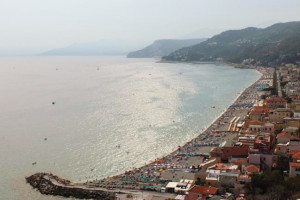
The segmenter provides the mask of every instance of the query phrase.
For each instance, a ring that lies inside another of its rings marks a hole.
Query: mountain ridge
[[[177,50],[168,55],[163,57],[161,61],[178,61],[182,62],[199,61],[214,61],[221,60],[236,63],[241,63],[247,60],[251,62],[251,64],[270,65],[277,65],[283,62],[289,62],[294,63],[300,61],[300,21],[295,22],[278,23],[265,28],[260,28],[250,27],[239,30],[229,30],[221,33],[199,44]]]
[[[137,46],[132,44],[130,41],[118,40],[107,40],[103,39],[98,41],[86,43],[76,43],[65,47],[52,49],[44,52],[38,55],[46,56],[59,55],[65,56],[70,55],[125,55],[132,50],[137,48]]]
[[[184,47],[185,47],[200,43],[206,40],[206,38],[202,38],[198,39],[164,39],[156,40],[151,44],[140,50],[134,51],[135,52],[131,52],[126,56],[129,58],[143,58],[160,57],[165,56],[171,53],[172,52]]]

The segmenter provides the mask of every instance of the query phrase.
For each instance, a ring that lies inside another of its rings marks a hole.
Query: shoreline
[[[178,147],[181,147],[182,148],[190,144],[194,140],[198,138],[212,127],[228,110],[231,106],[235,104],[247,89],[248,89],[257,83],[263,76],[263,75],[259,70],[255,69],[252,70],[256,71],[260,76],[259,75],[258,79],[251,83],[242,90],[241,90],[237,96],[232,102],[229,106],[228,106],[215,118],[213,120],[209,125],[204,127],[199,134],[185,142],[182,146],[178,145],[178,146],[176,149],[160,157],[156,157],[154,161],[152,159],[152,163],[156,161],[157,160],[163,159],[171,155],[175,155],[178,151]],[[134,169],[139,168],[143,168],[148,166],[151,165],[151,160],[140,166],[134,167],[133,166]],[[123,172],[113,175],[103,178],[108,178],[124,174],[126,172]],[[76,183],[83,183],[87,181],[92,181],[95,179],[90,180],[88,179],[84,181],[79,181]],[[228,66],[233,67],[235,66],[228,65]],[[213,147],[212,145],[211,149]],[[213,64],[215,63],[210,63]]]
[[[229,109],[232,105],[234,105],[247,89],[249,89],[249,88],[257,83],[262,78],[263,74],[259,72],[259,71],[255,69],[255,71],[257,71],[260,75],[260,77],[255,81],[245,88],[240,92],[239,93],[239,94],[229,106],[217,117],[199,134],[195,137],[193,138],[189,141],[185,143],[182,147],[186,146],[187,145],[192,142],[192,141],[200,136],[211,128],[212,128],[212,127]],[[178,149],[176,149],[176,150],[168,154],[172,154],[178,151]]]
[[[207,127],[203,129],[203,131],[180,146],[175,150],[161,157],[156,158],[154,162],[149,162],[139,167],[133,168],[135,170],[126,171],[122,173],[102,179],[97,183],[98,180],[86,180],[86,182],[81,182],[73,183],[69,182],[70,184],[64,184],[69,190],[71,185],[72,185],[76,185],[86,189],[84,190],[90,190],[90,188],[100,188],[104,189],[107,185],[100,185],[100,183],[108,183],[108,187],[114,188],[137,189],[144,190],[144,187],[140,188],[123,187],[113,187],[116,185],[111,184],[113,179],[117,179],[122,176],[126,175],[133,176],[135,172],[137,174],[142,174],[148,170],[152,167],[154,163],[157,163],[157,161],[162,161],[162,164],[165,160],[167,164],[163,167],[175,161],[176,155],[182,151],[182,149],[189,151],[190,146],[193,146],[197,141],[204,142],[201,137],[209,132],[215,132],[214,126],[219,126],[223,119],[231,117],[230,113],[227,117],[228,113],[232,112],[231,107],[235,104],[237,104],[246,93],[252,91],[247,91],[253,89],[253,86],[257,84],[258,80],[259,82],[263,76],[263,75],[257,68],[253,69],[260,74],[259,78],[252,83],[248,86],[244,88],[228,107],[224,109],[224,111],[220,113],[220,115],[213,120]],[[202,146],[195,148],[202,151],[203,156],[208,151],[208,147],[210,150],[214,145],[210,145],[206,146]],[[30,184],[35,188],[42,192],[39,188],[35,187],[32,183],[28,182]],[[228,135],[224,135],[228,139],[224,141],[230,141],[230,138],[228,134],[229,140],[226,136]],[[242,111],[246,111],[245,107]],[[33,177],[39,173],[38,173],[30,177]],[[223,132],[227,132],[224,129]],[[164,181],[160,182],[164,184]],[[222,124],[226,126],[227,124]],[[40,177],[39,180],[42,180]],[[223,122],[224,123],[224,119]]]

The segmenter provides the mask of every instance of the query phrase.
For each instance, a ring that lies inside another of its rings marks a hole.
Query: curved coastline
[[[49,173],[37,173],[31,176],[26,177],[26,181],[34,188],[38,190],[40,193],[50,195],[57,195],[66,197],[85,198],[96,198],[101,196],[102,200],[107,194],[107,199],[113,199],[115,193],[104,188],[99,187],[95,187],[94,184],[91,190],[91,185],[94,181],[88,181],[85,183],[73,183],[67,180],[62,179]],[[230,111],[230,107],[239,101],[242,96],[246,93],[251,91],[257,82],[262,78],[263,74],[257,69],[255,69],[260,75],[260,77],[239,93],[239,94],[231,104],[217,117],[213,120],[211,124],[207,127],[199,134],[186,143],[182,146],[180,146],[175,150],[165,156],[161,158],[157,158],[157,160],[165,160],[172,159],[182,148],[184,149],[190,145],[205,133],[211,131],[216,124],[221,122],[226,113]],[[148,163],[138,168],[140,169],[145,169],[154,163]],[[92,197],[88,196],[90,195],[95,195]],[[113,177],[119,176],[118,174]],[[55,184],[59,182],[59,185]],[[52,177],[48,179],[47,177]],[[127,189],[132,189],[131,187]],[[210,148],[213,146],[209,146]],[[121,175],[125,173],[121,173]]]

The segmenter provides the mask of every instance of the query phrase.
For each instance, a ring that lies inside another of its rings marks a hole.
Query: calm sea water
[[[133,167],[137,167],[158,157],[167,154],[197,135],[228,107],[237,96],[240,91],[259,78],[259,74],[251,70],[243,70],[221,65],[205,64],[169,64],[157,63],[152,59],[128,59],[124,57],[98,57],[20,57],[0,58],[0,199],[63,199],[58,197],[42,196],[25,183],[24,177],[40,171],[52,172],[62,177],[76,181],[99,178],[120,173]],[[31,164],[37,162],[36,166]]]

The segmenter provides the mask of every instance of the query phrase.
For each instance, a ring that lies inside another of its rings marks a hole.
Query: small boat
[[[53,100],[52,105],[55,105],[55,102]]]

